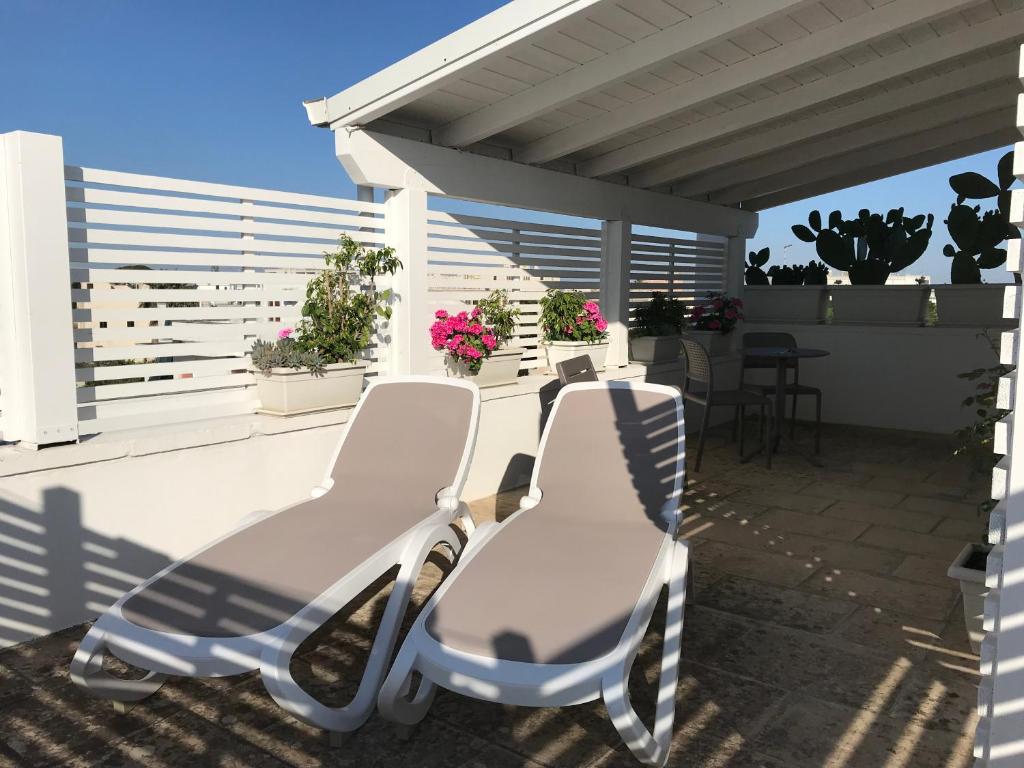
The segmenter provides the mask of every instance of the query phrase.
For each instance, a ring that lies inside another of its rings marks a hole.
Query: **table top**
[[[789,359],[822,357],[830,355],[829,351],[820,349],[793,347],[747,347],[742,350],[745,357]]]

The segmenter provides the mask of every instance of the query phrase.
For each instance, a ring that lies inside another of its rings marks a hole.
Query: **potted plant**
[[[587,299],[581,291],[551,289],[540,299],[541,309],[540,324],[543,336],[541,344],[545,351],[549,368],[552,373],[557,363],[584,354],[589,354],[596,371],[604,371],[608,346],[607,322],[601,313],[597,302]]]
[[[435,350],[444,351],[449,375],[461,378],[472,377],[479,387],[488,387],[515,383],[524,351],[521,347],[505,347],[506,342],[514,333],[519,309],[510,305],[506,290],[496,290],[470,310],[451,314],[445,310],[438,310],[430,328],[431,342]]]
[[[731,333],[739,322],[744,319],[743,309],[744,305],[743,300],[730,297],[723,293],[708,292],[706,302],[693,307],[690,317],[692,329],[685,334],[703,344],[711,356],[719,356],[729,353],[731,345]]]
[[[649,363],[673,361],[679,359],[681,334],[685,325],[686,309],[684,303],[677,299],[666,297],[663,293],[654,292],[648,302],[636,309],[635,324],[630,337],[630,359],[638,362]]]
[[[1006,262],[1005,240],[1020,238],[1020,231],[1010,224],[1009,211],[1011,188],[1015,180],[1013,173],[1013,152],[1008,152],[997,163],[997,183],[975,172],[960,173],[949,178],[950,187],[958,195],[945,222],[953,243],[944,247],[943,254],[951,260],[950,285],[935,285],[938,323],[942,325],[991,326],[1008,325],[1003,316],[1003,299],[1004,285],[983,283],[981,270],[999,267]],[[998,206],[981,214],[980,205],[968,206],[964,200],[981,200],[995,198]]]
[[[802,241],[815,243],[817,254],[825,264],[848,273],[851,286],[833,286],[831,293],[835,321],[847,323],[875,323],[919,325],[923,322],[925,306],[929,293],[926,286],[885,286],[888,276],[911,265],[924,253],[930,240],[934,217],[930,214],[905,217],[903,208],[891,209],[885,216],[862,209],[856,219],[844,220],[839,210],[830,213],[827,227],[823,227],[821,215],[816,209],[808,217],[808,226],[794,225],[791,230]]]
[[[342,235],[337,251],[325,253],[325,269],[309,280],[302,312],[303,318],[297,329],[283,329],[274,343],[259,341],[254,343],[251,355],[262,412],[285,415],[355,405],[361,394],[366,362],[357,358],[369,346],[378,318],[390,319],[390,290],[377,291],[375,277],[385,274],[394,274],[401,265],[392,248],[372,250],[362,247],[347,235]]]
[[[972,474],[989,476],[996,462],[994,442],[997,423],[1003,419],[1008,412],[997,407],[997,392],[1000,379],[1012,371],[1012,366],[996,364],[958,374],[958,378],[975,382],[974,393],[962,400],[962,407],[974,409],[975,419],[955,433],[958,444],[955,454],[964,457],[970,462]],[[959,582],[963,600],[965,623],[973,650],[977,653],[984,636],[983,622],[984,602],[988,590],[985,584],[987,560],[992,545],[982,542],[967,542],[947,571],[949,577]],[[998,341],[987,333],[980,333],[979,338],[985,339],[998,360]],[[979,505],[979,515],[987,516],[995,506],[995,501],[990,499]]]
[[[745,271],[746,289],[744,293],[745,313],[751,321],[772,322],[819,322],[823,319],[825,292],[824,287],[828,271],[819,263],[820,273],[812,260],[808,265],[772,266],[766,273],[762,268],[770,257],[770,250],[766,247],[757,252],[751,251],[748,257],[749,264]]]

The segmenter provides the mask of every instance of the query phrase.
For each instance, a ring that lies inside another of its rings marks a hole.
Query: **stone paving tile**
[[[817,481],[800,490],[803,494],[844,501],[860,502],[880,506],[895,506],[904,498],[903,494],[895,493],[890,491],[874,490],[832,482]]]
[[[821,512],[833,504],[834,500],[808,496],[802,494],[779,490],[756,488],[745,488],[734,495],[735,500],[772,507],[779,507],[805,513],[816,513]]]
[[[867,474],[873,477],[891,478],[907,482],[920,482],[928,479],[932,471],[926,467],[909,467],[885,462],[855,461],[849,466],[852,472]]]
[[[881,525],[924,533],[931,531],[937,525],[937,518],[930,514],[897,508],[878,506],[861,502],[845,501],[840,501],[833,504],[823,511],[822,515],[841,519],[861,521],[867,523]]]
[[[927,619],[893,612],[890,608],[862,606],[839,624],[836,635],[844,640],[874,649],[883,648],[912,659],[922,657],[928,653],[925,647],[940,643],[945,624],[943,620]]]
[[[910,495],[905,498],[900,504],[901,508],[924,512],[938,516],[954,518],[971,521],[980,519],[977,503],[939,499]]]
[[[829,568],[855,568],[885,574],[891,573],[902,559],[902,553],[866,546],[856,542],[843,542],[823,539],[794,533],[776,532],[775,536],[769,540],[767,548],[772,552],[784,554],[792,558],[802,558],[813,566],[823,566]]]
[[[805,514],[789,510],[775,508],[770,510],[757,519],[758,524],[811,536],[843,541],[853,541],[869,527],[867,523],[839,518]]]
[[[955,734],[931,730],[882,715],[813,699],[805,698],[795,703],[749,746],[798,768],[819,768],[823,766],[876,767],[891,765],[903,768],[966,768],[972,761],[970,741],[966,742]]]
[[[912,495],[929,498],[936,498],[946,500],[962,500],[966,489],[962,486],[942,485],[928,481],[920,482],[908,482],[899,478],[877,477],[866,483],[864,487],[874,490],[889,491],[906,495]]]
[[[706,542],[695,554],[694,559],[703,560],[711,567],[734,575],[748,577],[783,586],[794,586],[806,580],[815,570],[815,565],[779,555],[735,546],[718,542]]]
[[[987,534],[987,527],[986,522],[980,518],[972,521],[951,518],[943,520],[932,533],[937,536],[954,538],[963,543],[986,540]]]
[[[944,621],[948,616],[952,606],[959,595],[953,590],[880,576],[850,569],[837,570],[824,569],[809,578],[802,588],[835,598],[845,599],[902,614],[940,621]]]
[[[720,475],[726,482],[750,488],[776,490],[787,492],[801,492],[814,481],[814,475],[809,472],[785,472],[778,469],[767,470],[762,466],[745,465],[737,468],[734,463],[733,469]]]
[[[941,587],[949,588],[953,583],[947,575],[947,570],[951,561],[912,555],[908,555],[892,575],[901,578],[930,584]]]
[[[956,733],[973,732],[977,722],[977,688],[980,681],[980,673],[968,672],[962,665],[941,661],[933,656],[916,665],[891,704],[888,714],[904,721],[928,728]]]
[[[963,548],[964,541],[945,538],[882,526],[871,526],[857,541],[864,544],[895,550],[905,553],[952,560]]]

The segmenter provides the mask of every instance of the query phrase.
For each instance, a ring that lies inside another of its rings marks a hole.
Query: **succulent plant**
[[[891,209],[886,216],[862,209],[856,219],[844,220],[839,210],[830,213],[827,229],[822,227],[821,214],[815,210],[808,217],[809,228],[803,225],[793,225],[792,230],[800,240],[815,243],[817,254],[826,265],[848,273],[852,284],[883,285],[891,273],[898,272],[916,261],[925,251],[930,239],[934,218],[932,214],[905,217],[903,208]]]
[[[811,260],[805,269],[803,281],[804,285],[827,285],[828,270],[824,263]]]
[[[315,376],[322,376],[326,362],[318,350],[302,350],[294,338],[282,338],[275,341],[256,340],[253,344],[251,352],[252,366],[268,377],[274,368],[288,368],[297,369],[306,368]]]
[[[1014,182],[1012,165],[1014,153],[1008,152],[1000,159],[997,166],[998,184],[975,172],[966,172],[950,177],[949,184],[958,197],[945,222],[954,245],[948,244],[943,249],[944,255],[952,259],[950,279],[954,283],[981,283],[981,269],[997,268],[1006,261],[1006,248],[998,248],[1005,240],[1020,238],[1020,231],[1009,223],[1010,188]],[[963,204],[966,199],[975,200],[997,198],[997,208],[980,215],[980,205],[970,206]]]
[[[769,268],[768,275],[771,279],[772,286],[791,285],[803,285],[807,267],[799,264],[780,266],[776,265]]]
[[[748,258],[748,265],[745,271],[745,283],[748,285],[769,285],[769,280],[768,275],[762,268],[767,262],[770,256],[770,249],[766,247],[756,251],[750,251]]]

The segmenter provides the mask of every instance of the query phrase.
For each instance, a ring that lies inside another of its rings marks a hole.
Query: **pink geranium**
[[[277,337],[279,340],[290,339],[294,333],[294,329],[290,327],[286,327],[279,330]]]
[[[744,319],[742,311],[742,301],[721,293],[708,293],[704,303],[693,307],[690,316],[690,320],[694,327],[700,330],[708,330],[717,331],[723,334],[729,333],[739,321]]]
[[[483,325],[478,319],[482,313],[478,307],[474,307],[471,312],[462,311],[453,315],[444,310],[435,311],[435,320],[429,330],[432,346],[435,350],[442,351],[451,359],[465,363],[468,369],[474,373],[478,371],[483,361],[497,345],[497,338],[492,328]]]

